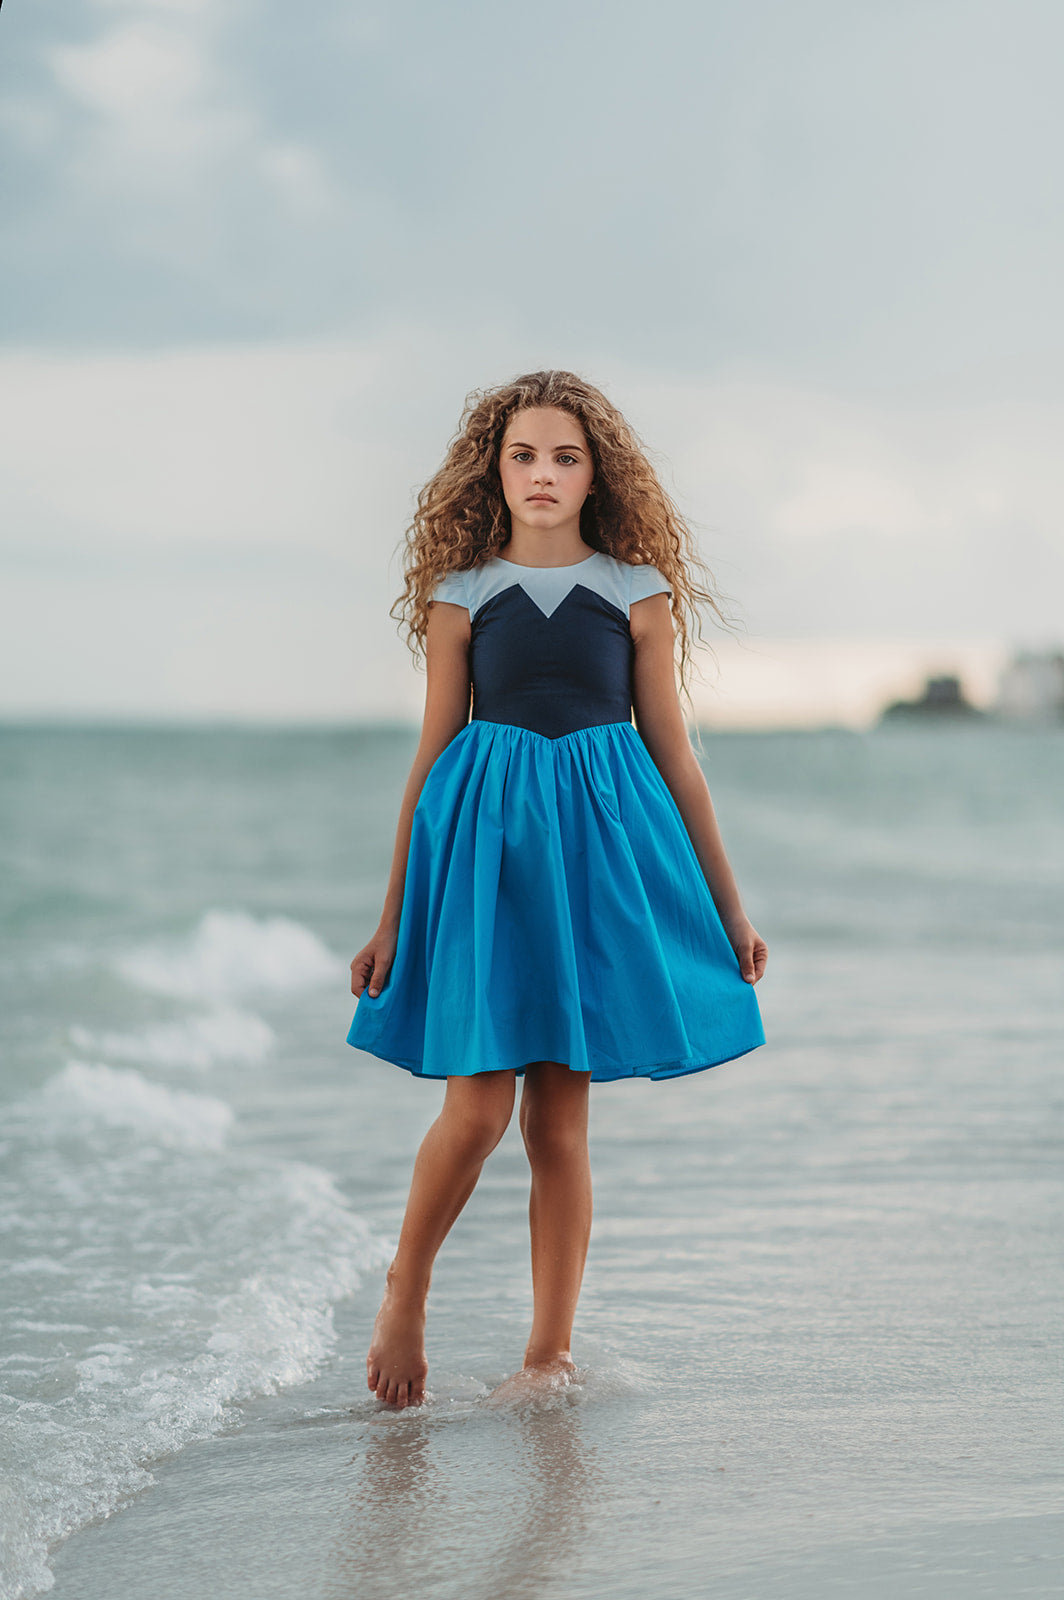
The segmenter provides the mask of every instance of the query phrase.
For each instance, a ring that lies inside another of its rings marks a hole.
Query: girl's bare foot
[[[425,1296],[404,1294],[395,1279],[393,1269],[388,1270],[384,1297],[376,1319],[367,1362],[367,1384],[379,1400],[400,1409],[423,1402],[428,1367],[424,1348]]]
[[[504,1380],[488,1397],[489,1403],[503,1404],[555,1394],[568,1386],[575,1377],[576,1369],[569,1352],[565,1351],[542,1360],[530,1361],[526,1358],[526,1364],[519,1372]]]

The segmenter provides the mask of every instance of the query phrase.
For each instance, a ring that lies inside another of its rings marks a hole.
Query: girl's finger
[[[749,956],[750,976],[748,982],[757,983],[763,975],[767,960],[767,949],[762,943],[752,946]]]
[[[383,960],[379,960],[375,963],[370,981],[369,990],[371,997],[375,997],[379,994],[387,975],[390,963]]]

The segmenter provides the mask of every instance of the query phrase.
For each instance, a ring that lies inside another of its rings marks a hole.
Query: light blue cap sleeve
[[[630,580],[629,607],[637,601],[661,592],[670,593],[672,588],[655,566],[647,565],[638,565],[630,567]]]
[[[466,581],[467,574],[463,572],[451,572],[444,575],[437,585],[432,596],[432,602],[441,600],[469,608],[469,604]]]

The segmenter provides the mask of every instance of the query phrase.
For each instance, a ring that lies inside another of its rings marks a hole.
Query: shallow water
[[[527,1326],[527,1167],[512,1129],[440,1258],[432,1297],[430,1402],[420,1414],[389,1415],[364,1396],[362,1363],[382,1261],[397,1229],[413,1152],[441,1091],[348,1049],[345,965],[376,919],[412,737],[401,730],[284,733],[9,730],[0,736],[2,1084],[4,1321],[0,1350],[5,1595],[71,1595],[233,1596],[704,1596],[839,1594],[1052,1595],[1060,1592],[1061,957],[1064,952],[1064,738],[995,729],[705,738],[704,762],[751,912],[772,946],[770,975],[759,990],[770,1044],[740,1061],[676,1083],[599,1085],[592,1110],[597,1222],[576,1334],[582,1381],[540,1408],[489,1409],[486,1393],[519,1359]]]

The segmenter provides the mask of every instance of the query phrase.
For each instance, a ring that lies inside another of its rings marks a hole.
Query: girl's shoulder
[[[469,569],[445,574],[434,590],[432,598],[464,606],[472,618],[487,601],[517,583],[549,614],[577,583],[592,590],[627,616],[633,603],[657,593],[671,593],[671,585],[655,566],[625,563],[603,552],[594,552],[591,556],[572,566],[556,568],[526,568],[494,556]]]

